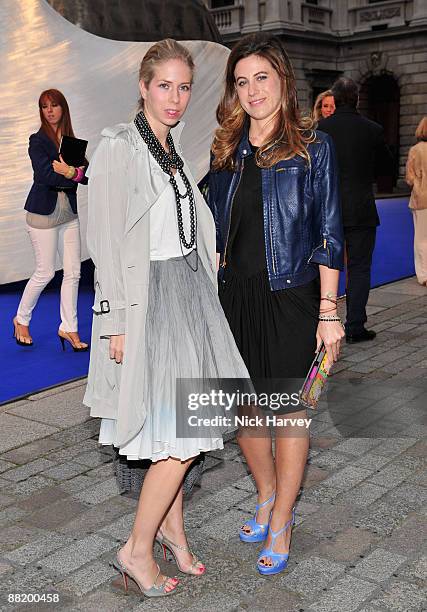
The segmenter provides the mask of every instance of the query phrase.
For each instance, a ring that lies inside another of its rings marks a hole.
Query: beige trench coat
[[[91,162],[89,176],[87,245],[95,266],[95,297],[88,381],[83,403],[91,408],[91,416],[117,419],[117,444],[123,446],[141,430],[147,412],[143,402],[144,393],[145,323],[148,301],[150,252],[150,234],[149,211],[168,184],[169,178],[153,159],[133,123],[122,124],[103,130],[102,139]],[[211,213],[186,164],[184,169],[194,189],[197,214],[197,236],[199,257],[211,280],[216,286],[215,249],[215,226]],[[124,364],[118,364],[109,358],[109,336],[125,333]],[[182,155],[179,139],[183,126],[182,122],[171,131],[177,151]]]
[[[414,210],[423,210],[427,209],[427,142],[421,140],[409,150],[406,168],[406,181],[412,188],[409,207]]]

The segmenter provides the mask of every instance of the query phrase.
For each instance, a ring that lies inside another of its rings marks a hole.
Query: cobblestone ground
[[[186,519],[191,545],[209,567],[205,577],[183,577],[180,592],[165,600],[148,600],[133,592],[126,597],[117,589],[117,581],[109,562],[116,547],[129,533],[136,502],[128,497],[119,495],[111,464],[111,451],[97,446],[98,421],[89,419],[87,410],[81,404],[85,383],[73,383],[0,408],[0,609],[120,611],[124,610],[205,612],[233,610],[343,612],[407,611],[425,609],[427,561],[425,544],[427,499],[425,421],[427,382],[427,291],[410,278],[371,292],[369,326],[378,332],[375,342],[346,347],[331,381],[327,400],[313,420],[310,456],[298,505],[288,571],[270,579],[259,576],[255,568],[257,546],[240,543],[236,533],[241,523],[252,515],[255,502],[254,488],[236,442],[227,443],[225,451],[210,453],[201,486],[187,503]],[[8,603],[11,594],[53,595],[59,603]],[[172,575],[177,571],[176,565],[161,566]]]

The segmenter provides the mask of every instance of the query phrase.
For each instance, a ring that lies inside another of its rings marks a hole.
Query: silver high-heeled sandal
[[[206,567],[189,548],[175,543],[170,540],[159,530],[155,539],[162,548],[164,560],[167,561],[167,550],[171,553],[179,570],[183,573],[197,576],[205,573]],[[189,571],[184,570],[181,566],[177,557],[177,556],[172,547],[174,547],[179,550],[190,553],[192,556],[192,562]],[[199,562],[203,565],[198,566]]]
[[[168,581],[172,579],[166,575],[160,585],[156,585],[156,582],[160,574],[160,567],[158,566],[158,570],[153,584],[149,589],[145,589],[125,566],[119,558],[117,552],[115,560],[112,562],[112,566],[122,575],[125,591],[128,592],[128,579],[131,579],[137,586],[143,595],[147,597],[159,597],[171,595],[175,593],[179,582],[176,582],[175,586],[170,591],[165,591]]]

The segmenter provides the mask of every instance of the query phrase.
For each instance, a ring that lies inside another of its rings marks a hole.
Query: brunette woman
[[[123,576],[125,587],[130,576],[147,597],[174,594],[178,580],[161,575],[153,556],[153,539],[173,555],[180,571],[198,576],[205,572],[205,566],[190,550],[184,529],[182,483],[186,470],[200,452],[224,447],[220,430],[197,431],[190,437],[178,437],[179,418],[176,413],[176,382],[181,378],[247,377],[248,373],[239,354],[218,299],[216,285],[214,221],[182,155],[179,140],[183,125],[180,121],[190,100],[194,67],[190,52],[181,44],[169,39],[154,44],[145,55],[140,66],[140,109],[133,122],[105,129],[103,137],[91,163],[89,198],[88,246],[96,268],[96,296],[88,386],[84,401],[90,406],[92,416],[102,416],[100,442],[118,447],[120,453],[131,459],[151,459],[152,463],[144,480],[133,528],[128,540],[117,554],[115,566]]]
[[[322,119],[326,118],[334,114],[335,110],[335,103],[332,91],[327,89],[326,91],[322,92],[317,96],[313,109],[313,121],[316,123]]]
[[[313,130],[311,119],[303,119],[298,112],[294,72],[280,38],[251,34],[240,41],[231,51],[226,71],[225,92],[217,110],[218,126],[213,144],[209,191],[210,206],[215,218],[219,259],[220,299],[236,341],[253,381],[265,379],[304,379],[321,340],[325,343],[330,361],[337,360],[344,331],[336,310],[336,302],[339,271],[343,263],[343,242],[334,153],[329,137]],[[240,435],[239,442],[259,490],[255,517],[241,527],[240,538],[246,542],[266,542],[257,563],[260,574],[275,574],[287,566],[296,497],[299,491],[308,452],[309,438],[300,431],[284,430],[277,426],[274,457],[269,432],[262,436]],[[283,408],[287,417],[305,417],[303,406]]]
[[[27,230],[33,247],[36,264],[36,268],[25,288],[13,323],[16,342],[22,346],[32,346],[33,342],[29,329],[32,313],[43,290],[54,276],[57,252],[62,262],[63,276],[61,288],[60,311],[61,321],[58,332],[64,350],[67,341],[76,352],[88,350],[88,344],[81,341],[78,332],[77,303],[80,274],[80,229],[77,208],[76,192],[78,183],[88,181],[85,177],[85,167],[75,168],[67,164],[58,154],[62,135],[74,136],[68,104],[63,94],[54,88],[42,92],[39,99],[39,109],[41,126],[38,132],[30,136],[29,145],[29,152],[34,174],[34,181],[25,204]]]

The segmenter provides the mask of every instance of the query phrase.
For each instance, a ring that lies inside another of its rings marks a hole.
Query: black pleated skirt
[[[276,291],[271,291],[266,270],[248,278],[243,277],[235,273],[230,269],[226,269],[224,277],[219,286],[219,295],[222,306],[238,347],[257,391],[273,391],[288,392],[289,388],[285,381],[292,379],[299,380],[299,385],[306,376],[315,354],[320,294],[320,283],[318,278],[304,285],[293,288]],[[274,379],[272,386],[264,383],[269,379]],[[257,380],[262,381],[261,386],[257,388]],[[283,412],[295,412],[295,408]]]

